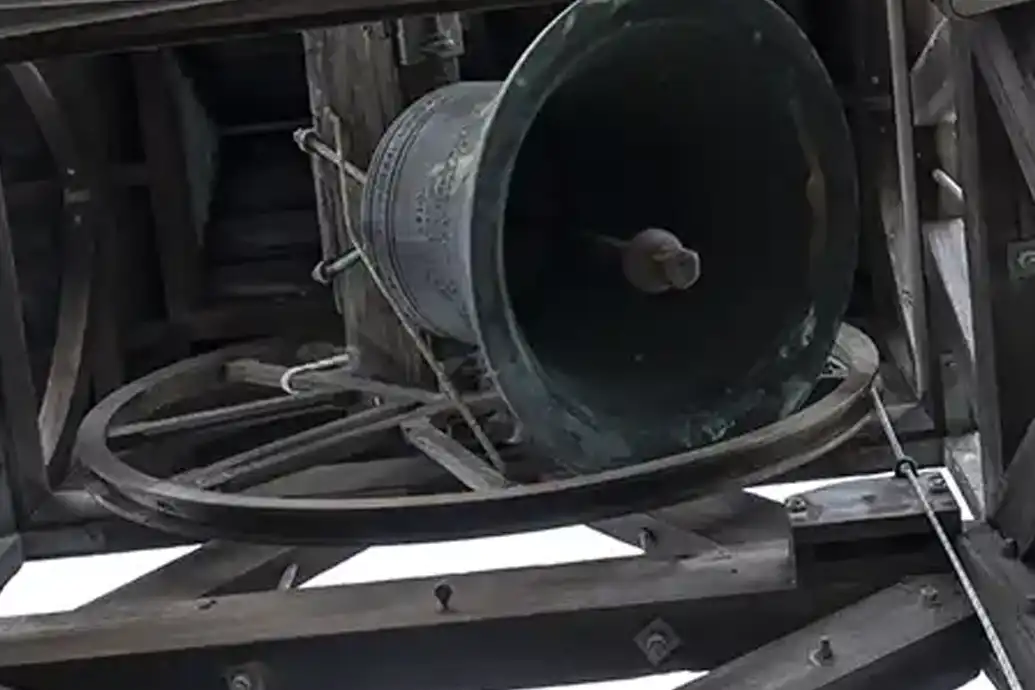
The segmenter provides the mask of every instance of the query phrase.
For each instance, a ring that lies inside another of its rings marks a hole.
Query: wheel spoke
[[[455,439],[433,426],[427,417],[402,425],[403,434],[407,441],[423,454],[434,461],[468,488],[475,490],[497,489],[504,488],[508,483],[507,479],[486,461],[476,455]]]
[[[265,399],[152,420],[124,424],[110,428],[108,434],[109,441],[116,447],[124,447],[130,443],[143,440],[155,440],[171,434],[212,429],[218,427],[218,431],[228,433],[259,424],[277,421],[312,413],[335,409],[338,395],[333,393],[317,392],[299,395]]]
[[[201,489],[229,492],[242,490],[317,465],[340,460],[346,455],[361,452],[380,442],[380,433],[390,431],[405,423],[449,412],[453,409],[452,401],[442,400],[416,409],[407,403],[392,403],[364,411],[263,445],[225,459],[211,465],[174,476],[172,481]],[[468,404],[473,406],[492,404],[500,399],[494,392],[470,396]]]

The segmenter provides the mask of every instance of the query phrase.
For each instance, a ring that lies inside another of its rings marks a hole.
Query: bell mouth
[[[544,446],[567,464],[595,470],[713,442],[788,415],[808,396],[830,350],[850,292],[856,241],[855,177],[850,138],[837,95],[816,55],[793,21],[767,0],[741,2],[735,15],[722,0],[577,2],[553,22],[528,50],[503,87],[486,129],[473,205],[474,228],[470,241],[473,309],[481,347],[506,399]],[[656,242],[636,255],[644,234],[665,233],[675,241],[668,258]]]

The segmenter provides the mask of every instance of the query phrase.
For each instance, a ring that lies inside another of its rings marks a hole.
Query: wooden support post
[[[1016,77],[1017,65],[996,17],[988,17],[976,25],[958,21],[952,29],[961,180],[966,202],[966,236],[974,334],[976,414],[981,443],[985,508],[991,514],[999,498],[1005,469],[1015,453],[1031,419],[1035,416],[1035,398],[1028,383],[1035,374],[1035,364],[1030,355],[1035,339],[1035,331],[1016,317],[1035,308],[1035,282],[1022,258],[1035,249],[1035,233],[1031,220],[1032,202],[1025,183],[1025,168],[1035,182],[1035,158],[1021,146],[1011,151],[1010,131],[1020,132],[1013,107],[997,110],[996,103],[1008,76]],[[1018,97],[1027,92],[1019,89]]]
[[[93,274],[89,337],[89,371],[95,396],[104,396],[125,382],[125,368],[122,327],[126,301],[125,281],[127,265],[125,247],[129,220],[121,191],[116,192],[112,164],[117,152],[125,151],[130,129],[129,119],[119,106],[118,82],[121,77],[119,57],[100,56],[87,58],[54,61],[43,67],[45,77],[59,101],[66,121],[72,132],[78,162],[57,162],[83,168],[77,171],[79,181],[89,189],[90,201],[84,208],[84,222],[88,225],[95,244],[91,264]]]
[[[14,503],[13,514],[19,521],[26,518],[49,493],[50,487],[43,459],[36,419],[37,400],[31,375],[28,350],[25,337],[21,294],[15,263],[13,244],[2,185],[0,181],[0,421],[0,472],[11,477],[11,498]]]
[[[390,32],[380,22],[307,31],[304,37],[311,106],[318,134],[325,141],[334,141],[332,113],[340,117],[346,129],[342,153],[350,161],[365,169],[382,134],[404,105]],[[347,342],[360,350],[363,371],[366,375],[402,383],[419,384],[428,381],[428,372],[408,335],[363,268],[357,266],[335,282],[335,297],[343,313]],[[331,165],[321,161],[314,164],[319,219],[325,256],[338,256],[349,247],[349,241],[344,227],[337,173]],[[351,196],[355,201],[347,211],[357,224],[360,190],[356,188]]]
[[[198,235],[191,209],[191,201],[186,158],[183,151],[183,140],[169,71],[166,67],[166,56],[160,51],[149,51],[133,55],[143,141],[149,176],[154,224],[167,310],[170,321],[184,323],[197,305],[200,293],[200,275]]]

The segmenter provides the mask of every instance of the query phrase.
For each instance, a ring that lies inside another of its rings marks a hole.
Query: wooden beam
[[[1020,65],[998,16],[990,15],[977,20],[970,25],[970,45],[987,89],[1008,137],[1025,183],[1031,194],[1035,196],[1035,105],[1035,87]]]
[[[965,193],[967,258],[972,307],[975,369],[973,373],[976,416],[982,451],[983,513],[996,501],[1002,480],[1005,462],[1020,439],[1031,415],[1024,417],[1023,427],[1002,418],[1003,406],[1015,397],[1019,403],[1027,393],[1023,382],[1028,379],[1024,372],[1011,370],[1030,361],[1031,342],[1024,344],[1024,335],[1030,329],[1018,328],[1014,315],[1028,311],[1013,306],[1013,302],[1031,289],[1016,290],[1011,286],[1007,269],[1007,246],[1018,234],[1017,164],[1010,152],[1010,145],[985,84],[979,77],[971,47],[973,41],[978,40],[968,22],[957,22],[953,27],[953,75],[957,97],[958,145],[961,173],[960,183]],[[1010,330],[1018,331],[1012,339],[1018,342],[1018,358],[1008,357],[1003,361]],[[1020,404],[1012,407],[1011,414],[1024,413],[1026,405]],[[1009,362],[1011,371],[1003,371],[1004,362]]]
[[[981,600],[993,622],[1023,687],[1035,687],[1035,647],[1031,642],[1035,634],[1035,573],[1027,564],[1015,557],[1006,540],[985,524],[970,529],[957,544],[958,552]]]
[[[861,690],[878,687],[884,690],[956,690],[980,673],[984,648],[981,633],[968,601],[951,575],[913,578],[889,588],[794,633],[751,652],[684,686],[679,690],[732,690],[736,688],[764,688],[768,690]]]
[[[204,545],[199,549],[106,594],[84,607],[91,610],[102,607],[137,605],[161,601],[191,600],[206,597],[255,592],[275,589],[288,568],[295,569],[294,584],[300,584],[360,552],[362,548],[349,549],[335,548],[305,548],[260,545],[213,541]]]
[[[1008,548],[1020,559],[1029,563],[1035,563],[1035,503],[1032,499],[1035,488],[1035,421],[1029,427],[1019,447],[1006,472],[999,501],[993,508],[989,519],[1012,543]]]
[[[358,690],[414,687],[432,690],[484,688],[502,677],[517,688],[597,680],[670,670],[710,668],[792,631],[898,580],[892,569],[880,576],[883,582],[816,576],[814,588],[796,587],[793,560],[787,542],[749,544],[719,558],[705,557],[680,563],[627,559],[451,576],[449,606],[443,611],[433,592],[443,579],[437,578],[225,597],[200,602],[177,602],[108,610],[100,617],[85,611],[11,622],[0,631],[0,682],[19,687],[43,687],[58,690],[100,683],[113,690],[145,686],[157,690],[189,687],[199,690],[225,689],[224,673],[234,665],[256,661],[288,687],[334,687],[343,667],[331,660],[347,660],[349,687]],[[678,637],[666,658],[653,661],[635,640],[657,618]]]
[[[32,378],[23,320],[22,299],[15,263],[13,240],[2,186],[0,179],[0,421],[0,468],[7,477],[9,491],[0,496],[0,513],[13,510],[13,519],[18,522],[25,520],[50,493],[49,479],[43,457],[36,415],[38,400]],[[12,525],[0,523],[0,537],[10,533]]]
[[[363,22],[410,14],[431,14],[454,11],[481,11],[519,6],[551,4],[554,0],[294,0],[288,3],[281,0],[150,0],[145,3],[116,0],[91,0],[84,2],[51,2],[39,7],[31,3],[17,3],[14,8],[0,7],[0,62],[11,62],[65,54],[112,51],[261,33]]]
[[[143,142],[150,184],[152,214],[167,312],[171,321],[178,325],[189,319],[193,310],[198,307],[202,292],[199,235],[192,212],[188,164],[184,149],[184,138],[172,84],[173,57],[165,51],[147,51],[132,55]],[[179,345],[184,355],[187,351],[187,343],[181,337]]]

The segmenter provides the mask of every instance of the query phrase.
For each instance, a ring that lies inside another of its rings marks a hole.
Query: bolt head
[[[948,485],[944,477],[939,473],[931,476],[928,480],[928,486],[932,493],[939,494],[947,493],[949,489]]]
[[[447,582],[440,582],[434,588],[433,593],[440,606],[440,610],[445,611],[449,609],[450,603],[453,593],[453,587]]]
[[[657,619],[638,633],[635,639],[636,644],[653,666],[659,666],[675,652],[681,645],[681,640],[674,630],[664,621]]]
[[[808,508],[808,504],[804,497],[800,496],[794,496],[787,499],[786,506],[789,511],[793,513],[799,513],[806,512]]]
[[[818,647],[813,651],[812,656],[813,660],[818,663],[823,664],[831,662],[835,656],[831,641],[829,637],[824,636],[820,638]]]
[[[254,684],[250,676],[244,673],[234,673],[229,680],[229,690],[253,690]]]
[[[1004,540],[1002,551],[1003,556],[1010,559],[1016,559],[1019,555],[1019,547],[1018,542],[1014,539],[1009,537]]]
[[[650,635],[645,643],[645,651],[646,655],[653,665],[657,665],[667,657],[669,653],[669,646],[667,638],[661,632],[657,632]]]
[[[929,585],[925,585],[920,592],[921,599],[925,607],[934,607],[940,605],[940,592],[934,587]]]

